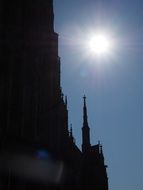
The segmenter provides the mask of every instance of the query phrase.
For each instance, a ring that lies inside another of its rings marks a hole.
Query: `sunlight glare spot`
[[[88,42],[88,47],[90,51],[91,52],[97,54],[101,54],[108,53],[110,50],[110,42],[108,38],[106,36],[102,35],[96,35],[92,37],[91,37]]]

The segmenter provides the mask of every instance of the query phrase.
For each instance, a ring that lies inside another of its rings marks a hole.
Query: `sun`
[[[87,45],[90,52],[94,54],[100,55],[105,54],[110,52],[111,48],[111,42],[109,38],[110,37],[105,36],[107,35],[101,34],[96,34],[92,36],[91,36],[88,41],[88,45]]]

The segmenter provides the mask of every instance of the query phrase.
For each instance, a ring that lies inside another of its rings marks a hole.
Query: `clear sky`
[[[132,0],[54,0],[55,24],[55,30],[59,35],[59,55],[61,58],[61,74],[62,86],[64,94],[68,96],[69,121],[73,126],[73,132],[77,145],[81,148],[81,138],[83,95],[87,95],[88,114],[88,118],[91,134],[91,144],[94,145],[100,140],[103,146],[105,161],[108,166],[109,190],[143,190],[143,168],[142,164],[143,160],[143,99],[143,0]],[[99,58],[91,55],[84,41],[97,29],[109,34],[113,42],[113,46],[109,54]]]

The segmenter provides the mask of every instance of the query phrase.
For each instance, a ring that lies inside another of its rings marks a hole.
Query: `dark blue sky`
[[[139,0],[134,1],[124,0],[54,0],[55,24],[55,30],[59,35],[59,55],[61,58],[61,72],[62,86],[64,94],[68,96],[69,120],[69,124],[72,123],[74,136],[77,144],[81,148],[81,137],[83,96],[85,93],[87,97],[88,113],[88,117],[91,134],[91,144],[95,144],[100,140],[103,146],[106,164],[108,165],[109,187],[110,190],[139,190],[143,189],[143,179],[142,181],[143,171],[142,165],[143,157],[143,137],[142,139],[143,131],[143,20],[143,1]],[[96,31],[97,27],[109,33],[113,40],[115,45],[112,49],[111,55],[105,56],[99,60],[95,57],[89,56],[88,48],[83,46],[82,42],[90,33],[90,31]]]

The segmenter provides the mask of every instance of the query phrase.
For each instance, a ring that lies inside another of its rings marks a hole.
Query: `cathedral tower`
[[[1,42],[0,46],[1,50],[0,60],[1,64],[0,72],[0,89],[2,93],[0,95],[0,110],[1,116],[0,125],[2,133],[2,142],[9,141],[12,137],[13,139],[20,138],[27,139],[29,142],[32,139],[46,144],[52,150],[60,150],[61,141],[63,141],[63,136],[68,134],[67,121],[64,121],[67,116],[66,109],[61,90],[60,79],[60,59],[58,55],[58,34],[54,32],[54,25],[53,0],[16,0],[14,1],[8,0],[3,2],[1,9],[1,18],[0,22]]]
[[[105,169],[102,148],[99,152],[99,145],[90,146],[90,130],[88,125],[88,121],[86,101],[86,97],[84,95],[82,137],[82,152],[76,145],[74,137],[72,132],[72,128],[68,131],[68,119],[67,96],[64,101],[64,96],[61,90],[60,77],[60,59],[58,53],[58,35],[54,30],[53,0],[3,0],[0,4],[0,167],[0,188],[4,190],[25,190],[36,189],[45,190],[49,189],[49,185],[58,189],[81,189],[85,187],[88,189],[96,188],[100,190],[107,190],[107,175]],[[57,179],[63,177],[59,187],[57,185]],[[62,168],[65,168],[64,176],[62,176]],[[37,179],[40,179],[40,185],[37,186]],[[29,175],[33,177],[27,179]],[[48,168],[42,167],[46,165]],[[59,170],[56,169],[59,165]],[[50,170],[50,175],[47,175]],[[51,181],[49,182],[48,176]],[[104,179],[105,183],[102,183]]]

